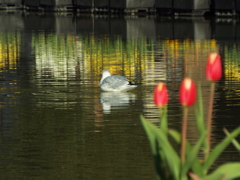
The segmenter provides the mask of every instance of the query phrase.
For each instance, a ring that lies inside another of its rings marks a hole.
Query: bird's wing
[[[114,89],[118,89],[117,88],[128,84],[128,79],[126,77],[118,75],[112,75],[114,76],[110,76],[106,78],[105,78],[102,84],[108,84],[108,86]]]

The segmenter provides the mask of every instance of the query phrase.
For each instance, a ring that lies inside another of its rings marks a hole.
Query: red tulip
[[[168,102],[168,91],[166,85],[164,83],[160,82],[159,84],[158,82],[158,86],[157,84],[154,91],[154,102],[156,106],[160,107],[164,107]]]
[[[208,58],[208,60],[206,66],[206,78],[211,81],[217,81],[221,79],[222,73],[222,65],[220,55],[216,53],[211,53]]]
[[[196,99],[196,86],[193,80],[189,78],[184,78],[184,79],[181,84],[180,89],[180,103],[184,106],[190,106],[194,104]]]

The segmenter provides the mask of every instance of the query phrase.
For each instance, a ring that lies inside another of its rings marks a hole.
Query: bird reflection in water
[[[136,98],[136,94],[128,92],[102,92],[100,95],[100,102],[102,103],[103,111],[104,114],[110,114],[112,109],[122,109],[127,108],[130,102],[134,102]]]

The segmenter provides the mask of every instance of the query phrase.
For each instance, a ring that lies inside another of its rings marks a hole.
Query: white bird
[[[109,71],[107,70],[103,70],[102,73],[102,77],[100,83],[100,88],[104,91],[128,91],[137,87],[137,85],[135,85],[128,81],[128,79],[126,77],[118,75],[111,75]]]

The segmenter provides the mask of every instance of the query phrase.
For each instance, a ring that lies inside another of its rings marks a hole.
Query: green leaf
[[[222,178],[224,178],[224,180],[230,180],[240,177],[240,163],[228,163],[221,165],[221,166],[214,171],[214,172],[207,176],[202,179],[204,180],[218,180]]]
[[[195,113],[195,115],[196,123],[199,135],[201,136],[202,133],[204,133],[206,128],[204,118],[204,111],[202,97],[202,92],[200,84],[198,82],[198,98],[197,102],[194,107]],[[203,144],[204,149],[204,152],[207,152],[208,148],[208,146],[207,141],[204,141],[204,146]]]
[[[157,173],[158,179],[163,180],[168,179],[167,177],[170,175],[166,172],[169,172],[169,168],[165,166],[167,165],[165,165],[166,163],[164,162],[167,162],[163,159],[165,159],[163,153],[161,149],[159,149],[158,141],[156,139],[156,149],[157,147],[156,152],[158,153],[154,155],[154,160],[155,168]]]
[[[198,94],[197,92],[198,98],[197,103],[195,107],[196,122],[197,124],[198,131],[200,135],[205,132],[205,128],[204,115],[204,111],[202,97],[202,92],[200,84],[198,84]]]
[[[166,106],[160,109],[161,118],[160,123],[160,127],[165,134],[167,134],[168,126],[167,111],[167,104]]]
[[[203,168],[202,164],[198,158],[197,160],[195,160],[191,168],[192,171],[200,177],[203,177],[204,175]]]
[[[201,177],[203,177],[204,173],[203,175],[203,168],[201,162],[200,163],[199,159],[196,159],[193,164],[191,168],[194,173]],[[168,131],[170,136],[179,144],[181,143],[181,134],[177,131],[173,129],[169,129],[169,131]],[[186,143],[186,155],[187,155],[191,152],[192,148],[190,143],[187,140]]]
[[[203,167],[204,169],[204,173],[207,173],[208,170],[219,156],[223,151],[229,144],[232,140],[234,138],[238,135],[240,134],[240,127],[236,128],[232,133],[231,132],[229,136],[225,137],[223,141],[218,144],[209,155],[206,160]]]
[[[240,145],[236,139],[234,138],[233,137],[232,142],[233,144],[238,151],[240,151]],[[226,135],[229,136],[230,134],[226,128],[223,129],[223,130]]]
[[[167,175],[166,172],[167,170],[165,172],[163,171],[165,164],[165,157],[163,153],[159,147],[156,135],[155,134],[151,129],[151,128],[145,119],[141,114],[140,117],[140,118],[147,135],[148,139],[149,140],[151,149],[154,159],[155,168],[157,173],[157,177],[159,180],[164,179],[162,180],[167,179]],[[166,169],[168,168],[164,168]]]
[[[142,123],[147,135],[148,139],[149,140],[153,156],[154,155],[158,154],[157,153],[156,148],[157,150],[156,143],[156,137],[155,133],[154,133],[146,122],[147,122],[143,116],[144,115],[140,115],[140,118]]]
[[[179,179],[180,167],[180,159],[179,157],[169,142],[166,135],[165,134],[162,130],[158,128],[154,125],[147,121],[141,116],[141,120],[145,128],[146,126],[148,130],[148,131],[152,131],[151,134],[153,133],[154,135],[150,135],[153,137],[155,135],[159,146],[159,149],[163,151],[164,155],[168,165],[169,169],[171,172],[175,180],[177,180]]]
[[[205,131],[198,140],[197,142],[192,149],[188,152],[187,152],[186,156],[186,160],[182,167],[181,172],[181,177],[183,177],[186,173],[187,175],[187,173],[194,163],[198,158],[198,154],[199,150],[205,139],[208,131],[206,129]],[[201,173],[202,176],[202,173],[200,172],[197,173]]]
[[[194,180],[202,180],[200,177],[195,174],[191,172],[189,172],[189,176]]]

